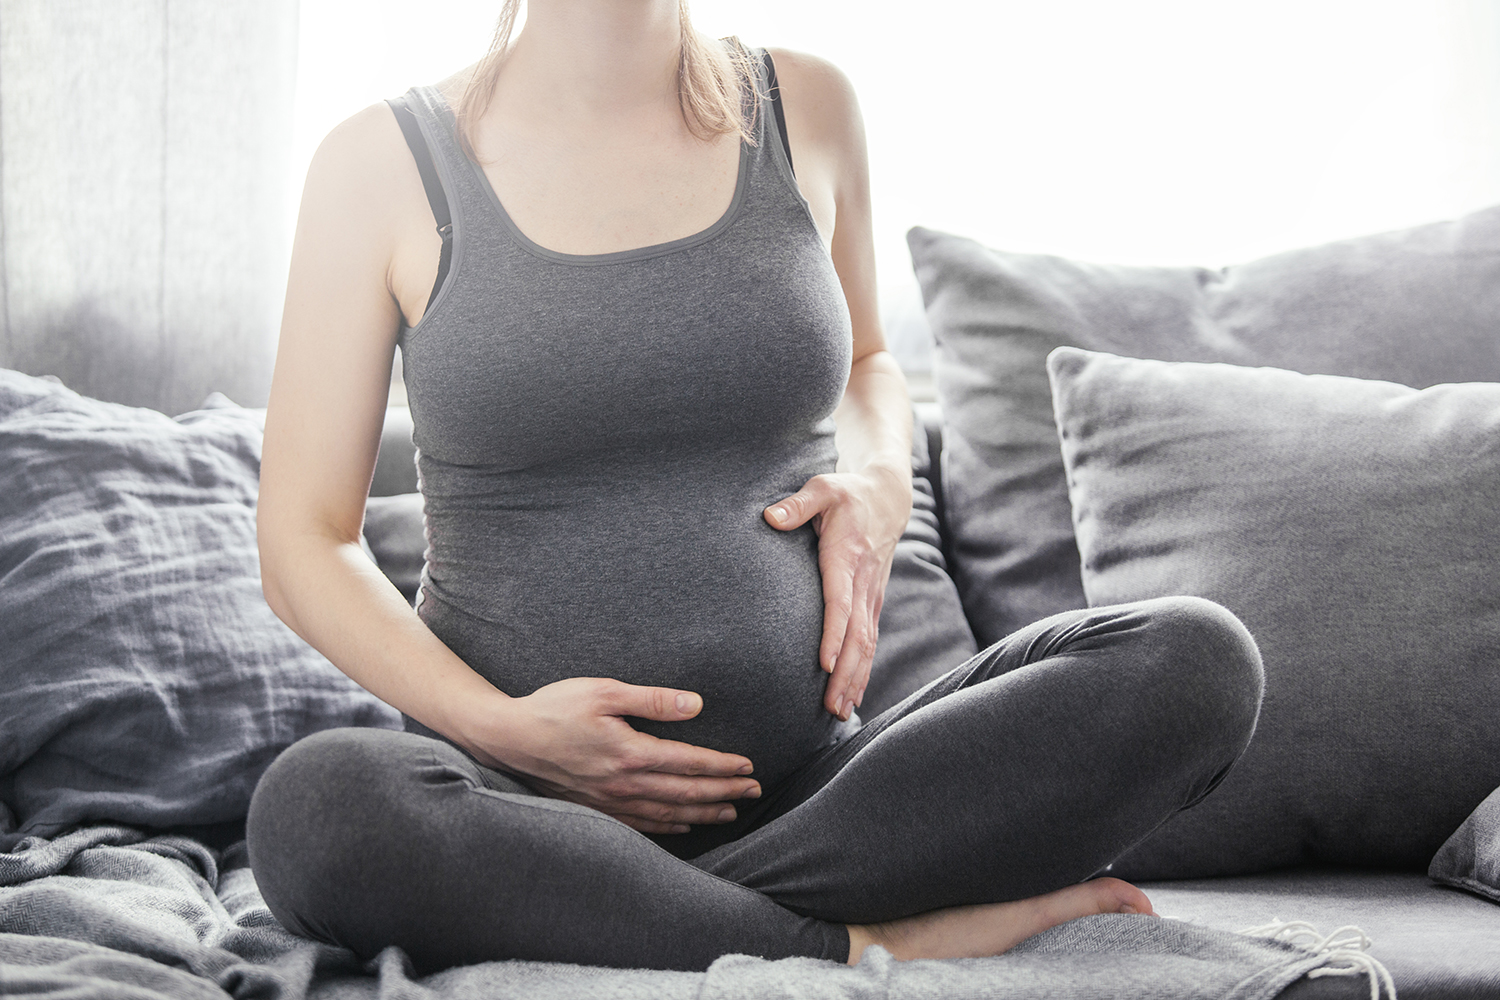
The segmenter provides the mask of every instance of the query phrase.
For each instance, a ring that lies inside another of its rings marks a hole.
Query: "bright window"
[[[861,96],[870,146],[883,310],[893,347],[912,371],[926,367],[925,332],[903,238],[908,227],[922,225],[972,236],[994,246],[1123,263],[1225,264],[1297,246],[1446,217],[1500,200],[1500,4],[1493,0],[1138,0],[1036,0],[890,4],[836,0],[695,0],[694,20],[705,32],[822,54],[847,72]],[[320,136],[348,114],[417,83],[433,82],[483,54],[498,7],[496,0],[304,0],[296,124],[298,180]]]

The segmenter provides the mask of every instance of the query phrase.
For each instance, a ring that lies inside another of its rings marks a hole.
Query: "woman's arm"
[[[464,708],[492,703],[496,693],[424,628],[395,589],[359,550],[363,511],[387,399],[391,364],[402,316],[388,284],[403,221],[413,208],[398,196],[408,188],[379,117],[391,113],[377,105],[340,125],[321,145],[310,166],[298,221],[276,365],[267,413],[258,514],[263,590],[275,613],[361,685],[436,730],[450,734],[465,727]],[[389,669],[391,661],[406,661],[409,670]]]
[[[631,729],[623,715],[674,721],[696,716],[702,700],[691,692],[633,686],[603,678],[576,678],[549,685],[524,698],[511,698],[490,685],[434,636],[359,546],[364,504],[375,462],[403,301],[420,308],[435,276],[440,245],[414,164],[388,107],[378,104],[341,125],[324,142],[311,163],[298,224],[266,427],[257,518],[263,587],[268,603],[287,624],[363,687],[427,726],[457,741],[483,762],[534,776],[550,793],[594,806],[646,831],[680,831],[686,824],[722,821],[723,804],[756,788],[746,758],[650,737]]]
[[[795,52],[773,50],[799,186],[830,251],[848,305],[853,331],[853,364],[844,397],[835,414],[839,460],[836,474],[814,477],[799,492],[767,509],[770,524],[788,531],[812,520],[819,535],[819,556],[825,596],[825,622],[819,661],[831,675],[825,691],[825,707],[843,719],[863,698],[876,645],[879,614],[897,542],[908,521],[911,503],[911,414],[904,376],[885,346],[878,315],[866,144],[857,100],[847,78],[828,62]]]

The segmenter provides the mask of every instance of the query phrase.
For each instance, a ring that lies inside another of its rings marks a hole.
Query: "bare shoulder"
[[[390,197],[393,185],[398,186],[407,178],[407,163],[411,158],[391,108],[383,102],[361,110],[332,129],[319,145],[309,166],[304,201],[313,196],[348,201],[366,202],[371,198]]]
[[[772,47],[768,50],[774,62],[785,108],[789,114],[794,113],[803,118],[820,133],[835,137],[846,137],[860,127],[860,112],[854,87],[846,75],[833,63],[821,57],[793,50]]]
[[[391,107],[383,101],[365,108],[334,127],[319,146],[312,162],[313,169],[353,182],[364,181],[374,182],[409,179],[411,155]],[[464,68],[434,85],[449,106],[456,109],[470,78],[477,68],[477,63]]]
[[[787,49],[768,48],[775,66],[798,183],[825,232],[831,232],[832,203],[844,205],[867,198],[868,160],[864,128],[854,87],[846,75],[836,65],[818,56]]]

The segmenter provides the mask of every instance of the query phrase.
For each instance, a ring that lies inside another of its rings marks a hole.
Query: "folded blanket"
[[[350,952],[292,936],[275,921],[259,895],[241,841],[221,854],[186,836],[154,836],[122,826],[98,826],[52,839],[31,838],[0,858],[0,993],[80,1000],[178,1000],[184,998],[279,1000],[484,997],[521,1000],[756,1000],[813,995],[861,1000],[1002,997],[1017,1000],[1086,996],[1100,1000],[1218,998],[1269,1000],[1306,973],[1327,966],[1331,957],[1282,941],[1227,933],[1170,920],[1124,915],[1085,917],[1036,936],[1004,955],[990,959],[896,962],[881,948],[869,948],[857,968],[814,959],[767,960],[741,955],[725,956],[704,973],[609,969],[514,961],[467,966],[417,978],[401,950],[391,947],[364,964]]]

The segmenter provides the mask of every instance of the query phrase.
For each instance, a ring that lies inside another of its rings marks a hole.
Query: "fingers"
[[[649,800],[662,806],[700,806],[706,803],[721,803],[760,798],[761,790],[759,783],[752,779],[742,778],[727,779],[691,777],[642,771],[626,771],[611,777],[600,784],[597,793],[611,802],[622,802],[628,800]]]
[[[624,715],[658,721],[681,721],[695,717],[702,709],[702,698],[694,692],[675,689],[634,685],[616,681],[606,681],[600,688],[600,707],[605,714]]]
[[[868,629],[868,638],[864,638],[864,630],[850,629],[845,645],[839,654],[837,667],[829,678],[825,690],[825,703],[832,714],[846,720],[861,703],[872,669],[876,635],[872,624]]]
[[[690,806],[670,805],[648,800],[628,800],[609,803],[609,814],[641,830],[640,824],[648,824],[657,827],[650,832],[686,832],[686,827],[693,825],[720,825],[734,821],[738,815],[734,805],[727,803],[716,803]]]
[[[672,824],[640,819],[626,815],[619,815],[614,817],[634,829],[644,833],[667,834],[679,834],[689,832],[690,827],[686,824]]]
[[[719,824],[735,821],[738,814],[733,803],[758,799],[762,793],[758,781],[746,778],[714,778],[648,771],[627,771],[602,784],[598,791],[604,798],[588,803],[645,832],[666,833],[686,832],[688,825]],[[668,741],[655,741],[692,750],[702,749],[683,744],[672,744]]]
[[[871,671],[878,632],[878,615],[883,599],[884,581],[890,570],[865,560],[845,562],[832,553],[824,561],[825,621],[819,656],[821,664],[831,675],[825,689],[825,708],[840,719],[847,719],[862,698]]]
[[[831,702],[828,710],[842,718],[847,718],[851,707],[857,707],[861,704],[873,665],[873,658],[877,647],[879,614],[883,603],[884,586],[889,573],[887,569],[877,587],[855,586],[854,613],[850,616],[836,660],[836,668],[827,685],[824,700]]]
[[[640,832],[663,834],[679,834],[689,832],[691,825],[715,825],[732,821],[735,817],[732,808],[728,812],[729,819],[679,819],[675,817],[665,820],[661,820],[626,812],[610,813],[617,819]]]
[[[836,500],[836,493],[827,480],[820,476],[808,481],[801,490],[765,509],[764,517],[772,527],[786,531],[800,527],[831,506]]]
[[[718,778],[750,775],[753,771],[753,763],[743,755],[725,753],[687,743],[660,739],[642,734],[639,752],[648,756],[641,770],[667,774]]]

